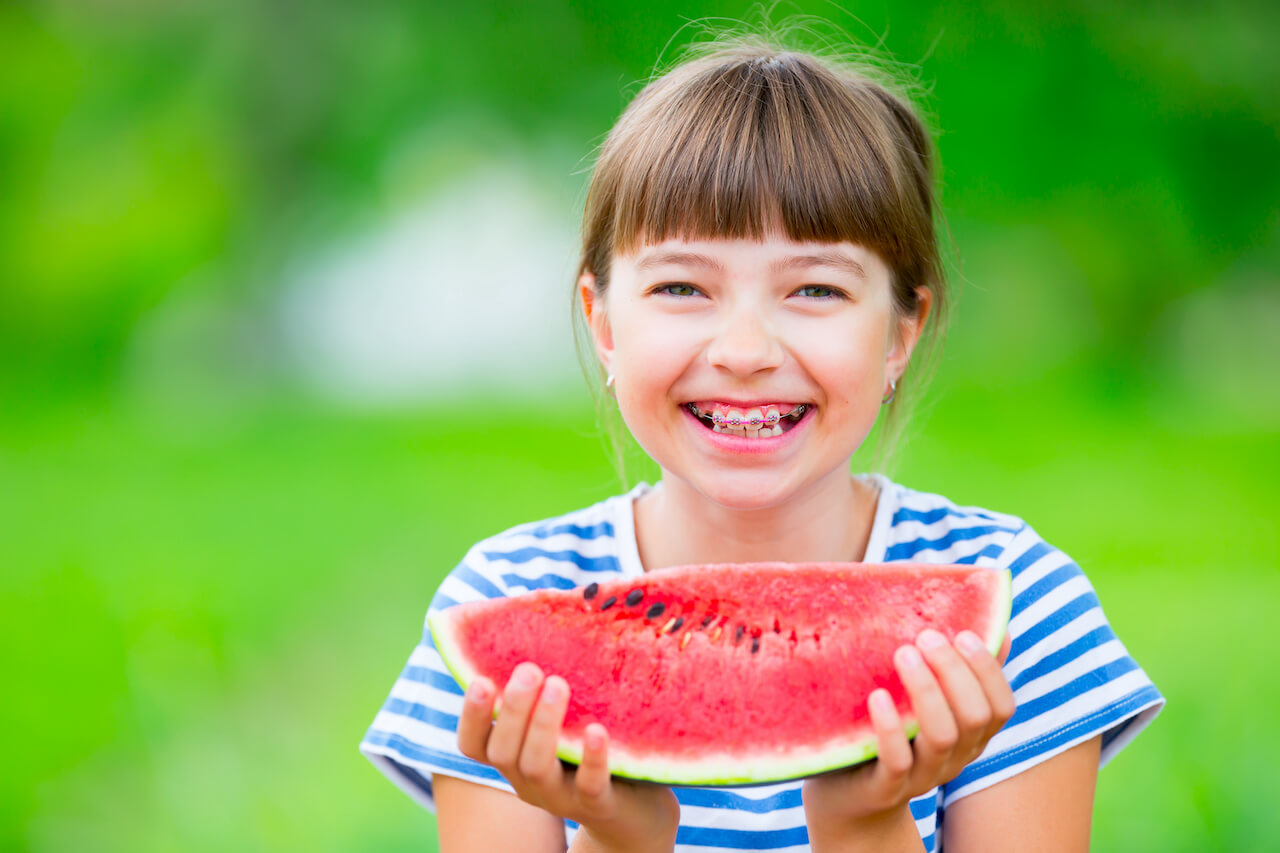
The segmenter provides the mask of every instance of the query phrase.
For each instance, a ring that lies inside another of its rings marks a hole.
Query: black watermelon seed
[[[661,616],[665,609],[665,604],[659,602],[652,605],[645,614],[647,619],[655,619]]]
[[[613,606],[617,600],[617,596],[611,596],[601,605],[601,611],[606,610]]]
[[[625,600],[626,606],[634,606],[640,603],[643,597],[643,593],[640,589],[635,589],[628,594]]]
[[[669,630],[669,633],[674,633],[680,629],[684,622],[683,617],[677,617],[674,621]]]
[[[716,618],[715,614],[710,614],[705,617],[701,622],[700,627],[704,629],[708,627]]]
[[[760,641],[759,637],[752,637],[751,653],[753,654],[757,653],[760,648]]]
[[[776,633],[781,633],[781,628],[779,620],[775,618],[773,625],[773,631]]]
[[[598,583],[593,582],[586,587],[584,591],[584,598],[587,600],[594,598],[598,592]]]
[[[739,624],[735,630],[734,639],[734,644],[740,644],[746,631],[745,625]]]

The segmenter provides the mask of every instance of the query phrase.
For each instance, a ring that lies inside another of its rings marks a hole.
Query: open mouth
[[[706,427],[715,432],[744,438],[764,438],[781,435],[793,428],[804,416],[810,407],[806,404],[781,404],[744,408],[722,404],[692,403],[686,403],[686,408]]]

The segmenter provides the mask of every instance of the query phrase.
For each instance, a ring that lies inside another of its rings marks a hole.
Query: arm
[[[1099,735],[994,786],[961,799],[947,808],[943,828],[943,850],[954,853],[1089,853],[1090,833],[1101,740]],[[855,837],[813,837],[814,850],[835,850],[917,851],[922,849],[919,836],[908,809],[901,809],[858,825]]]
[[[437,821],[440,853],[471,853],[483,850],[518,851],[522,853],[566,853],[565,832],[562,820],[503,791],[437,773],[433,780],[438,812]],[[597,844],[587,832],[579,831],[569,853],[607,853],[607,849]],[[646,840],[656,843],[655,850],[670,850],[659,836]],[[637,838],[638,845],[647,839]]]
[[[465,853],[488,850],[519,851],[523,853],[565,853],[564,825],[560,819],[503,791],[436,773],[433,782],[434,793],[437,804],[437,826],[441,853]]]
[[[1097,736],[994,786],[960,799],[947,808],[943,825],[944,849],[951,853],[996,853],[1000,851],[1086,853],[1089,849],[1091,821],[1100,750],[1101,737]]]

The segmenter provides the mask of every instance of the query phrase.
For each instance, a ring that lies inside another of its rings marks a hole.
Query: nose
[[[713,366],[743,377],[780,367],[785,357],[783,345],[770,328],[766,318],[756,310],[744,309],[732,313],[707,348],[707,358]]]

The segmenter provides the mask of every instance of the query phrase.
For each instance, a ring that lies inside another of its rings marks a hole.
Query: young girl
[[[441,586],[430,608],[546,587],[570,588],[677,564],[760,561],[832,561],[970,563],[1013,572],[1012,643],[1002,667],[970,633],[950,640],[927,630],[894,658],[921,726],[913,742],[881,690],[867,704],[880,743],[878,760],[833,774],[755,788],[670,788],[609,777],[607,730],[590,727],[581,768],[566,767],[554,756],[557,734],[570,696],[565,680],[524,663],[504,686],[477,680],[464,696],[425,633],[361,745],[366,755],[406,792],[437,812],[442,851],[464,851],[930,851],[1087,850],[1096,771],[1155,716],[1163,699],[1112,632],[1081,569],[1015,517],[952,503],[874,475],[850,475],[850,460],[884,411],[901,399],[916,344],[936,336],[947,299],[935,237],[931,139],[905,100],[844,65],[752,41],[721,45],[650,83],[627,109],[602,147],[586,203],[578,295],[608,387],[630,432],[661,469],[661,480],[568,515],[515,528],[475,545]]]

